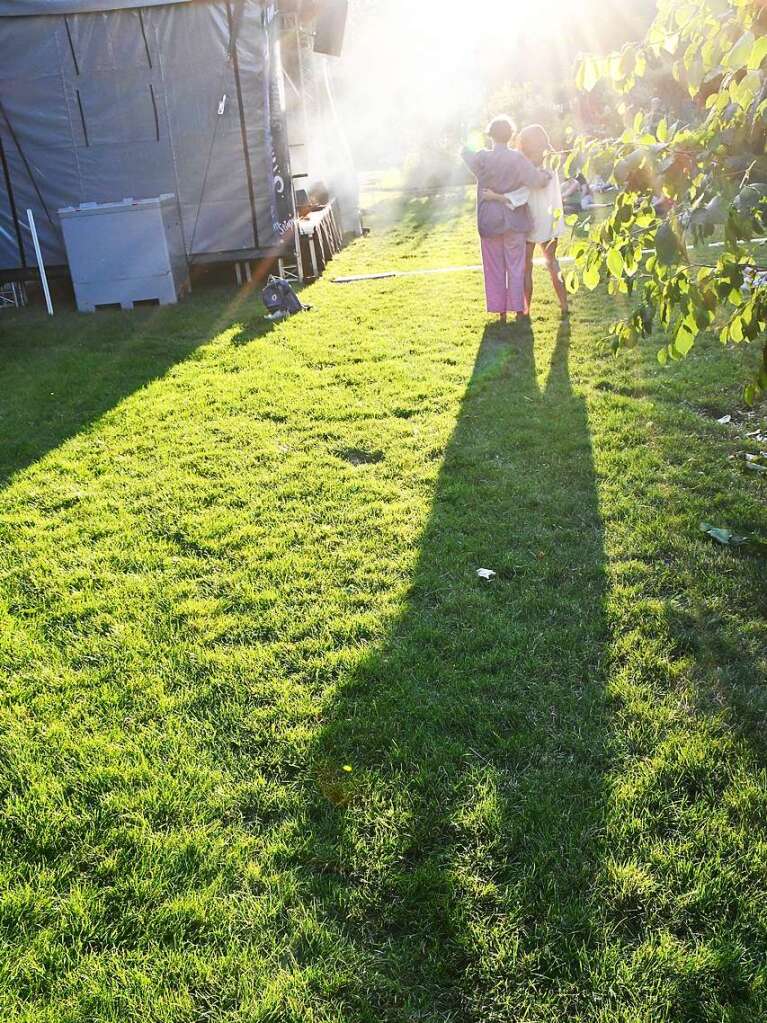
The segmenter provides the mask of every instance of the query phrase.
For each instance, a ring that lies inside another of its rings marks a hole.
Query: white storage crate
[[[177,202],[173,194],[151,198],[99,204],[87,203],[59,210],[69,266],[78,308],[83,312],[116,305],[129,310],[138,302],[175,303],[189,287],[188,265]]]

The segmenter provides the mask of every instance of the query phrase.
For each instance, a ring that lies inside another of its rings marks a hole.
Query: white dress
[[[564,219],[562,192],[558,176],[554,174],[548,184],[540,189],[531,189],[528,201],[528,205],[533,219],[533,226],[528,235],[528,242],[542,244],[558,238],[564,234],[566,227]]]

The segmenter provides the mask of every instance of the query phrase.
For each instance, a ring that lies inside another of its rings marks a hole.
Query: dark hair
[[[515,133],[515,126],[509,117],[505,115],[494,117],[487,128],[486,132],[495,143],[504,144],[508,144],[511,140]]]

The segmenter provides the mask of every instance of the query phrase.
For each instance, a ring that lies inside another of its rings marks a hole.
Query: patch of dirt
[[[750,438],[759,441],[767,435],[766,409],[763,405],[752,408],[739,408],[735,407],[724,413],[720,409],[683,402],[686,407],[702,418],[718,422],[725,416],[729,415],[730,419],[721,425],[743,438]]]
[[[384,454],[381,450],[372,451],[356,448],[340,449],[335,452],[336,456],[355,466],[379,463],[384,460]]]

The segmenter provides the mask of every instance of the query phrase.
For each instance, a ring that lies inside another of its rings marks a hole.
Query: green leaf
[[[579,92],[584,90],[585,60],[581,59],[578,64],[575,79],[575,84],[576,88]]]
[[[686,327],[677,333],[674,343],[674,346],[681,355],[687,355],[694,345],[694,336],[687,331]]]
[[[767,54],[767,35],[764,35],[755,41],[748,59],[747,66],[749,70],[757,70],[761,65]]]
[[[722,64],[725,68],[735,70],[745,66],[748,62],[754,46],[755,39],[752,32],[746,31],[728,52],[723,59]]]
[[[723,195],[716,195],[704,206],[705,223],[709,225],[718,225],[722,224],[726,221],[728,213],[728,206],[727,201]]]
[[[613,83],[617,84],[621,82],[624,76],[621,70],[621,59],[619,53],[613,53],[607,58],[606,67],[607,75]]]
[[[697,14],[697,7],[693,4],[683,4],[674,11],[674,16],[676,23],[679,28],[682,28],[690,22]]]
[[[608,252],[606,261],[608,269],[614,277],[619,278],[623,275],[625,265],[620,249],[614,248]]]
[[[760,399],[762,397],[763,391],[758,385],[751,383],[744,388],[744,401],[750,406],[755,405]]]
[[[696,58],[691,64],[687,71],[688,89],[690,96],[694,98],[700,90],[702,84],[705,78],[705,66],[700,58]]]
[[[569,293],[574,294],[579,290],[580,281],[578,275],[575,271],[569,271],[564,278],[566,288]]]
[[[648,336],[652,332],[654,316],[654,310],[650,304],[645,304],[639,309],[642,325],[642,332],[644,337]]]
[[[656,130],[656,136],[659,142],[664,142],[668,141],[669,136],[667,119],[664,117],[660,122]]]
[[[620,60],[620,71],[623,78],[627,78],[628,76],[633,74],[636,56],[634,48],[627,46],[621,51]]]
[[[666,35],[664,39],[663,47],[669,55],[673,55],[676,51],[679,44],[679,33]]]
[[[696,310],[694,306],[692,306],[683,321],[687,330],[693,337],[697,335],[699,329],[696,317]]]
[[[736,197],[733,204],[738,213],[750,216],[755,212],[767,195],[767,185],[757,182],[753,182],[744,186]]]
[[[734,92],[733,99],[742,107],[747,107],[761,90],[762,86],[762,74],[758,71],[752,71],[745,75],[738,85],[734,87]]]
[[[583,74],[581,87],[583,91],[590,92],[594,89],[600,78],[598,61],[592,57],[585,57],[582,63]]]
[[[669,223],[665,221],[658,229],[655,239],[655,246],[658,263],[667,266],[679,264],[682,260],[683,250],[679,239]]]
[[[600,282],[600,273],[598,264],[592,264],[587,268],[583,274],[583,284],[590,290],[594,291]]]
[[[707,68],[718,65],[718,60],[715,59],[716,47],[713,39],[708,39],[703,45],[700,51],[700,56],[703,63]]]

